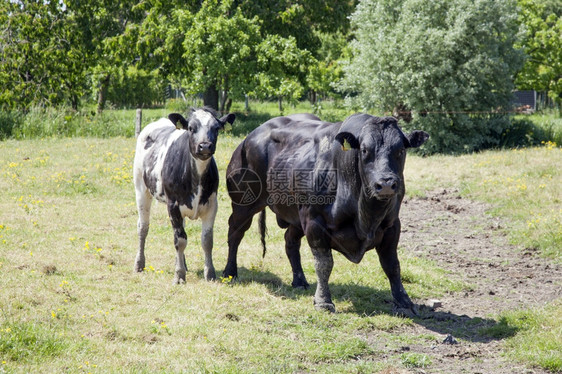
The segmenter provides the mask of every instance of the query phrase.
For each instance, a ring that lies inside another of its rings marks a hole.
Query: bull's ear
[[[172,113],[168,115],[168,119],[178,128],[182,128],[187,129],[188,127],[188,122],[181,114],[177,113]]]
[[[339,142],[341,145],[343,150],[348,151],[346,150],[353,149],[358,149],[360,145],[358,139],[352,134],[348,132],[341,132],[336,135],[335,140]]]
[[[232,127],[231,126],[235,120],[236,116],[234,115],[236,114],[230,113],[227,115],[222,117],[219,121],[221,124],[221,128],[226,128],[224,129],[228,130]]]
[[[416,130],[415,130],[405,136],[406,137],[408,141],[407,147],[414,148],[420,147],[429,138],[429,134],[424,131]]]

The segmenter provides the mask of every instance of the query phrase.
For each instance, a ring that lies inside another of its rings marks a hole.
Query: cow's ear
[[[429,138],[429,134],[424,131],[416,130],[415,130],[405,136],[408,141],[407,148],[416,148],[421,146]]]
[[[168,119],[178,128],[188,129],[188,122],[181,114],[177,113],[172,113],[168,115]]]
[[[343,150],[348,151],[346,150],[353,149],[358,149],[360,145],[358,139],[352,134],[348,132],[341,132],[336,135],[335,140],[339,142],[341,145]]]
[[[234,115],[236,114],[230,113],[227,115],[222,117],[219,121],[221,124],[221,128],[224,128],[227,123],[230,125],[232,125],[235,120],[236,116]],[[227,126],[225,127],[229,127],[231,126]]]

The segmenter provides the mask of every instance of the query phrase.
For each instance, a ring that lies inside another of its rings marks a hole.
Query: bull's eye
[[[193,132],[193,127],[191,126],[189,126],[188,129],[189,132]]]
[[[361,151],[363,155],[366,155],[368,151],[367,150],[366,148],[362,148]]]

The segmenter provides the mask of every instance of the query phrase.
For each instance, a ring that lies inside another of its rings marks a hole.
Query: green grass
[[[545,368],[554,372],[562,372],[562,301],[558,301],[546,307],[527,310],[510,311],[502,314],[499,320],[499,324],[482,332],[500,338],[513,335],[513,331],[518,331],[516,335],[507,341],[506,354],[511,358]]]
[[[336,254],[331,286],[339,313],[333,315],[315,312],[312,304],[315,276],[312,256],[306,243],[302,247],[303,267],[312,287],[306,291],[292,289],[290,265],[284,253],[283,232],[277,228],[273,214],[268,215],[268,254],[262,260],[257,228],[251,228],[239,251],[240,282],[207,282],[202,280],[203,258],[200,246],[200,223],[186,222],[189,241],[187,253],[188,273],[186,286],[172,286],[174,255],[172,233],[164,205],[154,205],[147,247],[147,271],[140,275],[132,272],[137,243],[136,218],[131,172],[135,141],[131,138],[49,138],[20,141],[10,140],[0,143],[0,187],[4,192],[0,198],[0,325],[4,329],[21,322],[26,326],[49,326],[36,332],[45,342],[54,341],[48,360],[30,358],[47,356],[39,350],[21,357],[11,344],[0,351],[0,360],[8,371],[27,372],[87,371],[116,372],[192,371],[197,372],[293,372],[297,371],[370,372],[401,364],[398,358],[394,361],[379,361],[380,347],[365,338],[365,332],[392,331],[411,325],[413,320],[392,316],[388,281],[381,269],[375,253],[369,253],[359,266]],[[413,298],[424,298],[462,289],[464,285],[448,279],[447,273],[432,263],[404,253],[402,257],[406,287]],[[229,202],[223,176],[232,151],[242,138],[229,134],[222,134],[216,158],[220,167],[219,212],[216,223],[214,259],[218,272],[224,268],[227,253],[226,237]]]
[[[360,265],[354,265],[336,253],[331,285],[338,314],[317,313],[312,306],[315,277],[312,257],[306,243],[301,250],[304,271],[312,286],[308,291],[291,289],[291,270],[284,252],[283,231],[277,228],[273,214],[268,214],[268,253],[263,260],[256,226],[250,229],[239,250],[239,282],[206,282],[202,280],[203,258],[200,246],[200,223],[189,221],[186,228],[189,239],[187,252],[188,272],[186,286],[172,286],[174,257],[172,233],[164,205],[154,205],[147,245],[147,271],[136,275],[132,270],[137,245],[134,194],[131,178],[134,138],[49,138],[0,141],[0,290],[0,372],[205,372],[238,373],[273,372],[376,372],[390,368],[431,367],[431,358],[406,354],[391,355],[385,345],[396,346],[395,338],[416,321],[391,315],[389,287],[375,253],[368,253]],[[560,164],[560,148],[545,146],[514,152],[492,152],[460,157],[437,156],[432,158],[408,157],[406,175],[410,194],[422,195],[429,189],[458,186],[467,197],[490,201],[496,208],[495,213],[511,217],[526,238],[548,255],[558,259],[551,240],[541,241],[542,235],[558,228],[548,209],[560,208],[559,171],[552,166]],[[413,298],[422,299],[464,289],[466,285],[454,280],[434,263],[401,252],[404,286]],[[225,265],[227,223],[230,203],[223,178],[231,154],[256,117],[239,116],[241,129],[220,136],[216,159],[220,169],[219,210],[215,227],[214,263],[220,274]],[[522,338],[528,345],[561,325],[559,319],[540,319],[541,329],[513,326],[518,333],[504,336],[513,348]],[[536,224],[542,234],[530,230],[524,212],[539,212],[543,214]],[[109,114],[131,127],[134,111],[117,111]],[[549,313],[562,315],[560,303],[546,308]],[[504,189],[497,192],[487,180],[495,180]],[[517,359],[536,364],[521,353]],[[161,116],[158,109],[145,115]],[[296,106],[295,112],[308,111]]]

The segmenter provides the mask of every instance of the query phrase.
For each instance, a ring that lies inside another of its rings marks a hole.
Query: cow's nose
[[[398,182],[393,178],[385,178],[387,179],[382,179],[375,183],[375,192],[380,196],[390,196],[394,195],[397,191],[398,187]]]
[[[214,146],[212,142],[203,142],[198,144],[198,153],[201,154],[213,154],[214,152]]]

